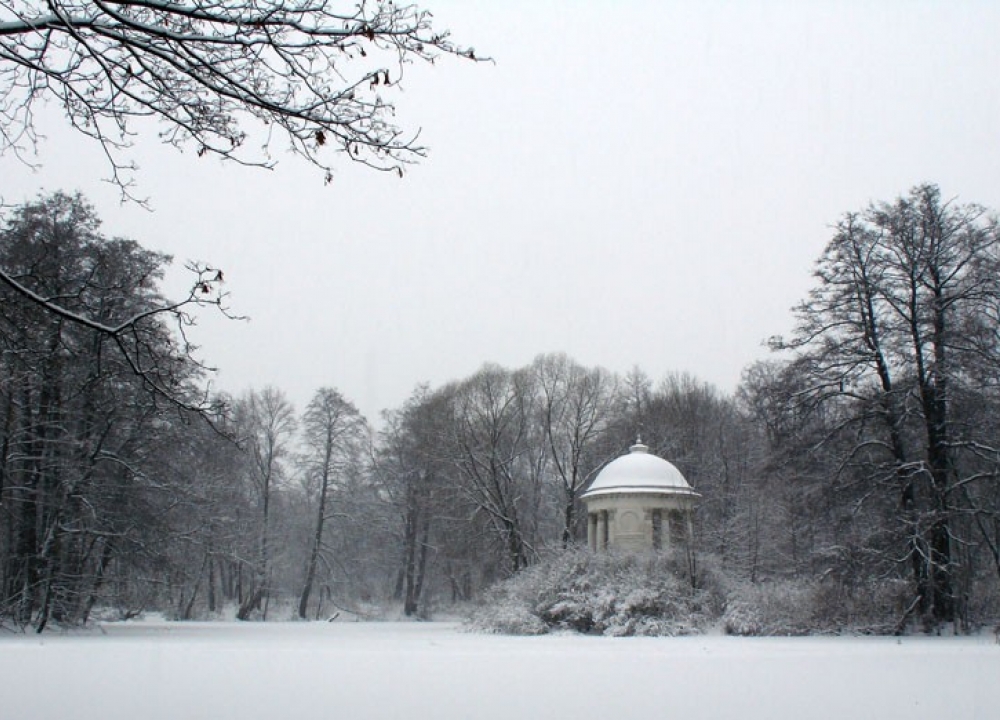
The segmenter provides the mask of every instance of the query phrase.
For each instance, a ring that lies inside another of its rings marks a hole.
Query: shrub
[[[757,636],[763,634],[763,622],[757,608],[752,604],[743,600],[734,599],[727,604],[723,617],[723,626],[726,634],[741,636]]]
[[[721,599],[711,597],[708,591],[700,589],[685,576],[685,567],[669,554],[660,553],[644,555],[594,554],[585,550],[569,550],[523,571],[492,589],[483,606],[472,618],[472,627],[486,631],[536,635],[539,631],[562,630],[620,636],[635,635],[679,635],[696,633],[715,619],[710,608],[721,606]]]
[[[782,580],[734,586],[730,591],[722,620],[725,633],[735,635],[800,635],[818,633],[840,633],[885,634],[894,632],[903,613],[910,591],[907,583],[897,579],[859,581],[849,586],[828,577],[820,580],[806,579]]]
[[[478,611],[471,621],[471,628],[477,631],[510,635],[540,635],[548,632],[549,628],[541,619],[534,615],[525,606],[509,603],[487,605]]]
[[[727,634],[744,636],[801,635],[816,633],[894,633],[913,594],[907,581],[891,578],[858,578],[849,583],[835,577],[782,579],[751,583],[724,572],[712,556],[701,556],[696,566],[686,556],[667,553],[631,554],[597,554],[581,549],[565,551],[493,587],[472,619],[472,627],[483,631],[516,634],[537,634],[558,630],[618,636],[650,635],[671,636],[695,634],[712,627],[721,627]]]
[[[723,625],[727,634],[752,636],[761,635],[807,635],[815,626],[813,595],[815,590],[810,583],[799,581],[774,581],[770,582],[743,585],[732,592],[723,614]]]

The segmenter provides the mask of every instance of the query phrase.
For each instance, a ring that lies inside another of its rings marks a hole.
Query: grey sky
[[[541,352],[563,351],[583,363],[625,372],[636,364],[657,380],[669,371],[688,371],[731,392],[746,364],[766,354],[761,341],[792,326],[790,310],[811,285],[810,269],[840,214],[904,192],[917,182],[936,181],[946,195],[1000,209],[1000,43],[1000,5],[984,2],[674,2],[551,2],[426,0],[440,27],[496,60],[495,66],[443,59],[433,68],[408,67],[399,104],[401,121],[420,128],[432,154],[403,179],[343,165],[329,187],[318,172],[287,156],[273,173],[227,165],[160,147],[151,133],[137,142],[140,193],[151,197],[155,212],[119,205],[98,149],[66,130],[55,114],[43,120],[49,139],[41,149],[42,170],[33,174],[10,157],[1,158],[3,199],[19,203],[42,189],[82,190],[96,205],[109,234],[128,235],[179,260],[202,259],[225,270],[234,309],[253,317],[250,323],[223,322],[204,314],[198,336],[205,360],[222,368],[215,383],[230,392],[271,383],[285,390],[301,409],[318,386],[336,386],[373,420],[381,408],[398,406],[421,380],[436,385],[468,375],[488,360],[519,367]]]

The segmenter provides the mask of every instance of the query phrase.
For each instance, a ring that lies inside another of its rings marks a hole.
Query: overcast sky
[[[563,351],[580,362],[624,373],[637,365],[655,379],[683,370],[732,392],[745,365],[768,354],[761,341],[790,329],[792,307],[811,286],[811,269],[839,216],[875,200],[891,200],[919,182],[937,182],[946,196],[1000,208],[1000,4],[992,2],[575,2],[422,0],[442,28],[496,63],[476,64],[444,58],[432,69],[408,68],[399,102],[399,120],[421,131],[432,154],[403,178],[342,165],[328,187],[318,171],[289,156],[273,171],[251,170],[162,148],[150,134],[137,144],[139,192],[150,197],[154,212],[119,203],[98,149],[65,129],[57,114],[43,120],[48,139],[41,149],[42,170],[31,172],[9,156],[0,158],[0,190],[6,202],[22,202],[42,190],[80,190],[96,205],[108,235],[126,235],[182,261],[197,258],[224,269],[233,307],[253,319],[247,323],[219,321],[204,312],[198,335],[204,360],[220,368],[215,386],[233,392],[271,384],[285,390],[300,410],[319,386],[336,386],[374,420],[381,409],[398,407],[419,382],[441,383],[467,376],[487,361],[517,368],[543,352]]]

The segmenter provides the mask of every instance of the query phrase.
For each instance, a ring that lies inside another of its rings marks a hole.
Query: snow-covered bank
[[[1000,710],[1000,647],[991,636],[968,638],[606,638],[569,635],[514,637],[474,635],[445,623],[274,623],[270,624],[142,622],[104,625],[100,631],[44,636],[0,634],[0,717],[22,720],[224,720],[344,718],[355,720],[578,720],[586,718],[657,718],[769,720],[778,718],[993,719]]]

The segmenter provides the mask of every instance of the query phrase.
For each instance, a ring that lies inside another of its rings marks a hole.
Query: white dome
[[[679,470],[671,463],[655,455],[649,453],[646,445],[638,443],[630,447],[630,453],[613,460],[601,470],[587,491],[583,494],[584,498],[613,493],[629,492],[686,495],[696,494]]]

